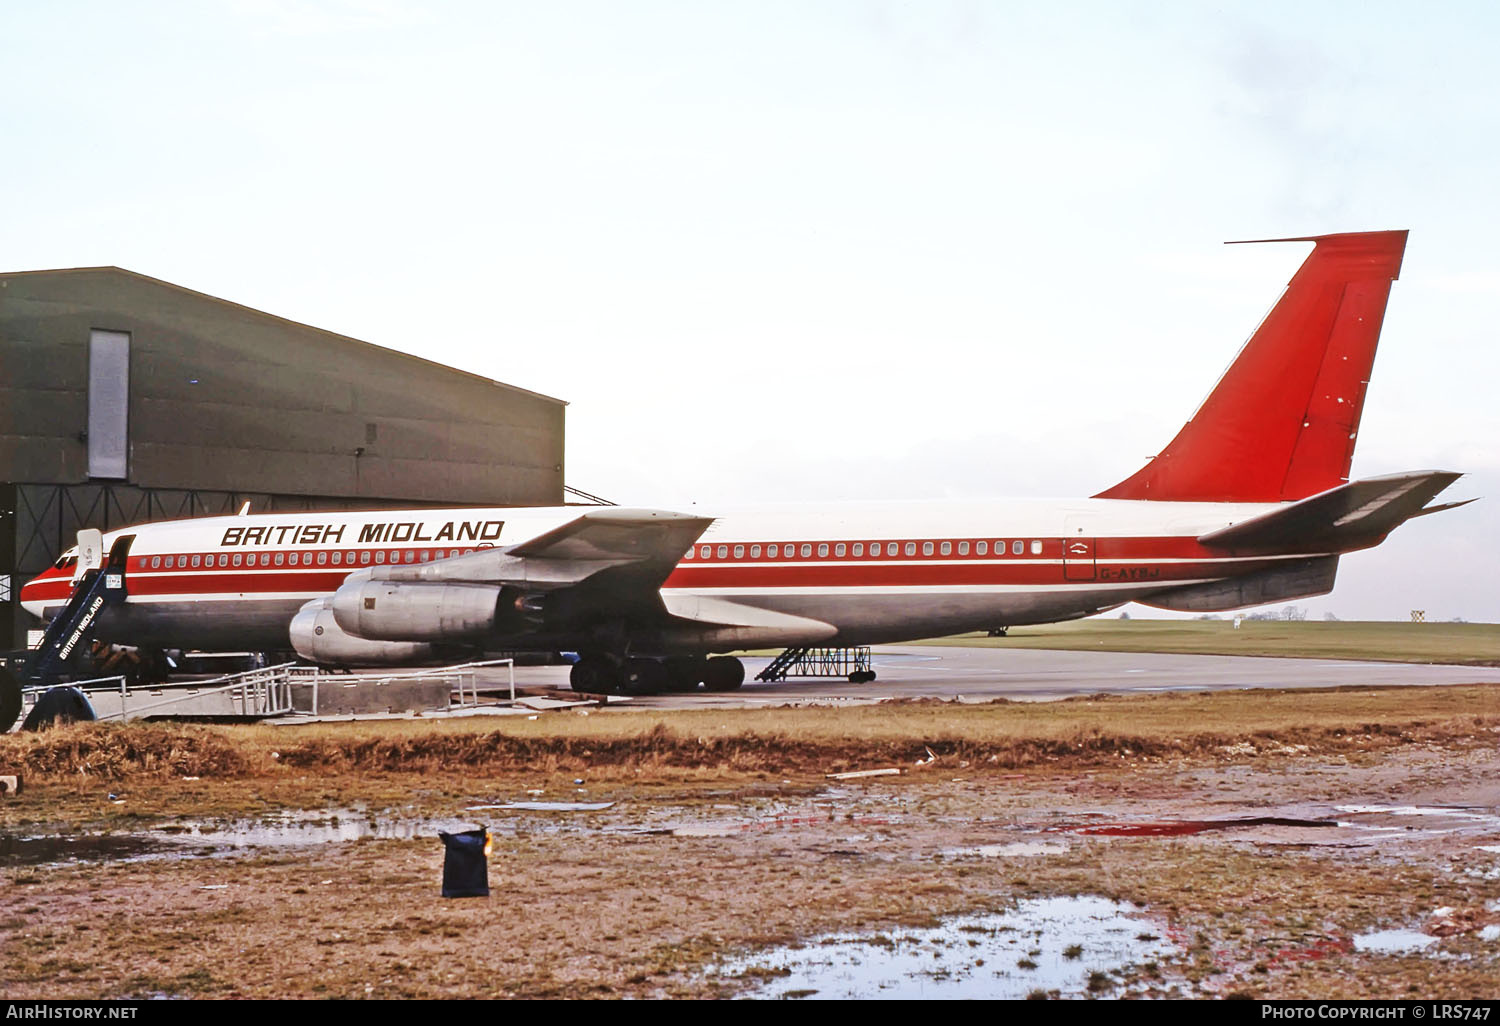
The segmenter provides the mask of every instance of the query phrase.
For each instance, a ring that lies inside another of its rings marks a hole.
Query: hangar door
[[[128,444],[129,366],[130,333],[94,329],[91,333],[89,348],[88,425],[87,429],[88,473],[90,478],[123,479],[127,478]]]

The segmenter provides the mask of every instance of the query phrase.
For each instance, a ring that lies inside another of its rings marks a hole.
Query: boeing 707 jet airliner
[[[1459,473],[1421,471],[1350,481],[1348,475],[1389,290],[1401,267],[1406,231],[1311,236],[1314,248],[1205,402],[1158,456],[1122,481],[1088,499],[870,503],[693,514],[656,509],[555,507],[246,515],[150,524],[109,532],[97,544],[119,591],[93,624],[98,639],[141,646],[294,650],[317,664],[370,666],[456,658],[483,651],[578,651],[572,684],[582,691],[727,690],[743,683],[744,665],[729,653],[748,648],[889,643],[1006,625],[1034,624],[1084,617],[1134,600],[1174,611],[1219,611],[1329,592],[1341,555],[1376,545],[1405,520],[1459,504],[1428,505]],[[88,561],[73,549],[21,590],[24,607],[44,618],[65,605]]]

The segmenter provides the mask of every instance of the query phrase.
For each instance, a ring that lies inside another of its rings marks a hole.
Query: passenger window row
[[[475,548],[429,550],[362,550],[355,552],[321,550],[317,551],[220,553],[216,554],[177,554],[135,558],[136,567],[141,570],[289,566],[322,566],[347,567],[380,564],[423,563],[474,552]]]
[[[684,558],[690,560],[796,559],[819,558],[866,558],[867,543],[824,543],[717,544],[702,544],[688,550]],[[987,540],[905,542],[868,542],[868,558],[913,557],[919,553],[923,556],[970,556],[989,556],[992,544]],[[1041,539],[1018,540],[997,540],[993,542],[994,557],[1006,556],[1007,548],[1012,556],[1043,555],[1044,543]]]

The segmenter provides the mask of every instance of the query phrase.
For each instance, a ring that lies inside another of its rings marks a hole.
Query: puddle
[[[615,802],[563,802],[521,801],[501,804],[481,805],[467,807],[466,811],[502,810],[525,811],[599,811],[608,809],[614,806]]]
[[[458,832],[475,828],[477,824],[471,819],[371,819],[362,815],[336,816],[323,813],[287,815],[254,820],[186,822],[171,823],[138,832],[55,836],[0,836],[0,866],[34,866],[70,862],[125,862],[156,858],[182,858],[233,854],[244,848],[311,846],[368,839],[435,840],[439,831]]]
[[[1135,823],[1110,823],[1071,827],[1060,827],[1055,829],[1091,836],[1152,837],[1161,836],[1183,836],[1215,831],[1268,826],[1320,828],[1331,828],[1339,826],[1338,822],[1331,820],[1263,816],[1213,820],[1190,820]]]
[[[1353,938],[1353,944],[1356,951],[1390,954],[1407,954],[1420,952],[1437,943],[1439,938],[1411,929],[1393,929],[1358,935]]]
[[[290,815],[263,819],[220,822],[181,823],[163,827],[149,833],[182,841],[207,842],[217,846],[242,847],[278,847],[327,844],[372,839],[412,840],[436,837],[439,831],[452,833],[475,829],[479,825],[473,819],[419,819],[371,818],[357,814],[352,816]]]
[[[727,837],[747,833],[783,830],[820,825],[838,824],[861,825],[888,825],[894,821],[890,816],[875,814],[841,813],[831,810],[780,814],[749,820],[714,821],[640,828],[639,833],[685,837]]]
[[[162,838],[138,835],[85,835],[68,837],[48,836],[26,837],[0,836],[0,867],[33,866],[76,861],[130,861],[181,849],[170,841]]]
[[[1478,812],[1472,807],[1365,805],[1340,805],[1335,807],[1336,811],[1349,814],[1381,814],[1406,817],[1416,816],[1425,817],[1447,817],[1460,820],[1476,822],[1500,823],[1500,818],[1492,813]]]
[[[1379,835],[1378,840],[1418,840],[1450,836],[1478,836],[1475,840],[1489,840],[1500,825],[1500,819],[1491,808],[1400,805],[1360,805],[1334,805],[1335,811],[1350,818],[1341,825],[1372,835]]]
[[[1015,843],[983,845],[970,848],[945,850],[942,854],[946,857],[958,857],[975,856],[983,858],[1032,857],[1066,853],[1069,849],[1068,845],[1058,842],[1013,842]]]
[[[896,928],[881,934],[837,934],[815,939],[802,946],[773,949],[726,961],[717,968],[719,978],[763,980],[744,996],[755,998],[1017,999],[1038,991],[1067,996],[1120,996],[1123,970],[1180,954],[1180,948],[1159,936],[1160,929],[1133,906],[1096,897],[1021,900],[1012,912],[955,918],[930,929]]]
[[[1490,810],[1480,811],[1471,808],[1418,806],[1376,805],[1340,805],[1333,808],[1339,813],[1359,818],[1391,821],[1419,820],[1420,827],[1403,822],[1389,825],[1385,829],[1411,831],[1419,829],[1443,833],[1482,831],[1489,834],[1500,825],[1500,817]]]
[[[1500,925],[1491,925],[1483,928],[1479,931],[1478,936],[1481,941],[1492,942],[1500,939]]]

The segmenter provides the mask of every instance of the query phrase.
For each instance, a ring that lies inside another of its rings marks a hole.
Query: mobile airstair
[[[779,682],[790,676],[801,677],[845,677],[854,683],[873,681],[876,675],[871,668],[871,649],[866,646],[851,647],[791,647],[782,652],[756,676],[756,680],[764,682]]]

